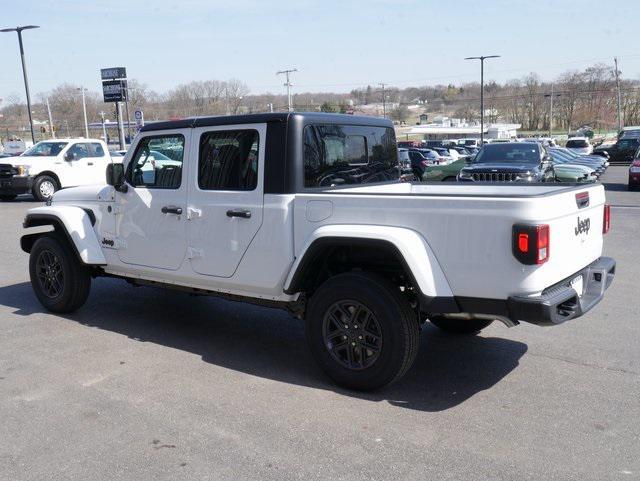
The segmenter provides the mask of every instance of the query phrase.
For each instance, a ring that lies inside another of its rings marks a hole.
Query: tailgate
[[[549,224],[550,238],[549,260],[537,269],[532,272],[528,284],[536,289],[543,289],[562,280],[567,278],[599,258],[602,253],[605,194],[603,185],[592,185],[559,193],[548,199],[542,212],[538,213],[536,223]]]

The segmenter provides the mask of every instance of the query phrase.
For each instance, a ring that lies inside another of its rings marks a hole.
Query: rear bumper
[[[601,257],[596,261],[563,281],[544,290],[540,296],[531,297],[517,296],[510,297],[507,301],[507,307],[509,318],[515,321],[522,321],[545,326],[556,325],[581,316],[593,308],[604,296],[605,291],[611,284],[615,275],[616,262],[611,258]],[[571,282],[581,276],[583,287],[582,293],[578,293],[572,286]]]
[[[28,176],[24,177],[13,176],[13,177],[4,178],[0,178],[0,195],[17,195],[31,192],[33,184],[33,178]]]

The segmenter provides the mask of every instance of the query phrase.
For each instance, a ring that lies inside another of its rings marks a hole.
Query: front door
[[[242,125],[194,128],[192,143],[194,162],[190,170],[190,177],[194,183],[189,194],[188,217],[189,254],[193,270],[200,274],[222,277],[232,277],[243,256],[262,224],[264,163],[266,124],[247,124]]]
[[[139,138],[133,155],[127,165],[126,178],[129,187],[127,193],[117,193],[117,232],[118,254],[121,261],[125,263],[155,268],[174,270],[178,269],[184,260],[187,246],[186,233],[186,217],[185,213],[187,196],[186,163],[183,170],[183,163],[188,161],[188,149],[191,133],[182,131],[154,132]]]

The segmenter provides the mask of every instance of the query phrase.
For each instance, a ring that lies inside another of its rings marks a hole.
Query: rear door
[[[194,129],[192,144],[194,162],[190,170],[190,180],[192,187],[189,192],[188,217],[189,256],[193,270],[200,274],[222,277],[232,277],[243,256],[262,224],[264,163],[266,124],[245,124],[229,126],[205,127]]]
[[[109,158],[101,143],[95,142],[88,143],[89,158],[87,158],[87,184],[105,184],[105,177],[106,165],[108,164]]]

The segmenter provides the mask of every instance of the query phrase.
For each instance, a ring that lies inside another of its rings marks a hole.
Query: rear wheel
[[[314,357],[326,374],[339,385],[350,389],[369,390],[380,388],[400,378],[411,366],[417,353],[419,342],[419,328],[416,316],[407,300],[397,287],[378,275],[368,273],[343,273],[324,282],[313,295],[308,306],[306,320],[306,336]]]
[[[492,320],[476,319],[451,319],[440,316],[434,316],[429,318],[430,322],[442,330],[448,332],[458,334],[475,334],[485,328],[493,322]]]
[[[17,196],[17,195],[10,194],[8,195],[0,195],[0,200],[5,201],[10,201],[14,200]]]
[[[38,299],[45,308],[51,311],[59,313],[66,313],[73,312],[84,304],[90,292],[91,278],[88,270],[79,260],[69,244],[55,235],[47,234],[38,238],[31,249],[29,263],[29,269],[32,286]]]
[[[58,189],[60,188],[56,180],[52,177],[45,175],[43,175],[36,178],[33,185],[32,192],[34,197],[38,200],[43,202],[49,200]]]

